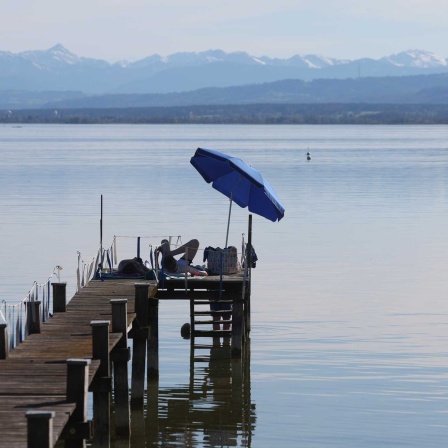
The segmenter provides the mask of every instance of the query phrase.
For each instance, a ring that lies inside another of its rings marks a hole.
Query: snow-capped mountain
[[[81,57],[78,56],[68,50],[60,44],[58,44],[45,51],[26,51],[18,54],[17,56],[33,63],[42,68],[70,66],[81,65],[104,66],[110,66],[107,62],[100,60]]]
[[[401,67],[433,68],[440,67],[448,67],[448,60],[434,53],[425,51],[417,50],[409,50],[383,58],[382,60],[396,66]]]
[[[367,58],[356,60],[341,60],[320,55],[296,55],[284,59],[265,56],[255,56],[242,51],[228,53],[222,50],[211,50],[200,52],[181,52],[165,56],[155,54],[134,62],[121,61],[113,64],[99,59],[79,57],[59,44],[47,50],[27,51],[15,54],[7,51],[0,51],[0,90],[59,91],[80,91],[91,94],[106,93],[158,93],[186,91],[207,87],[223,87],[276,81],[286,79],[301,79],[307,81],[320,78],[342,79],[375,76],[398,76],[439,73],[448,72],[448,60],[431,52],[417,50],[410,50],[376,60]]]

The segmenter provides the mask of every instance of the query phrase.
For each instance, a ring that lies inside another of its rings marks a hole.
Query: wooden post
[[[147,389],[147,401],[146,430],[146,441],[148,447],[156,447],[160,443],[159,436],[159,416],[158,412],[159,392],[159,382],[158,378],[148,382]]]
[[[248,269],[248,281],[249,283],[246,288],[245,295],[245,319],[246,323],[245,328],[246,332],[249,333],[251,329],[251,275],[252,253],[252,214],[250,214],[248,221],[248,245],[247,243],[248,251],[247,257]]]
[[[66,312],[66,287],[67,283],[65,282],[58,283],[54,282],[56,283],[52,283],[53,293],[53,313],[62,312]]]
[[[233,300],[232,315],[232,330],[231,353],[231,358],[237,358],[241,357],[242,350],[243,330],[243,303],[240,295],[234,302]]]
[[[148,333],[148,327],[149,285],[148,283],[135,283],[135,308],[136,318],[133,323],[133,340],[132,363],[131,399],[131,407],[135,409],[142,409],[144,402],[144,389],[145,367]]]
[[[109,331],[110,321],[104,320],[95,320],[90,323],[92,330],[92,359],[98,359],[101,361],[100,365],[96,374],[101,377],[110,377],[109,340]]]
[[[53,435],[53,419],[56,412],[50,411],[28,410],[25,415],[27,419],[27,448],[50,448],[54,446]]]
[[[242,406],[243,384],[243,363],[241,359],[237,359],[233,358],[231,361],[231,367],[232,389],[232,404],[236,409],[240,410]]]
[[[114,373],[113,377],[114,381],[115,415],[116,435],[127,437],[130,433],[130,407],[127,363],[129,360],[129,355],[127,331],[127,299],[114,299],[110,301],[112,308],[112,332],[122,334],[121,338],[112,352],[112,356]]]
[[[96,321],[91,321],[92,333],[92,359],[99,359],[101,362],[93,383],[93,413],[94,435],[93,443],[96,448],[110,448],[110,367],[109,344],[109,331],[110,321],[104,321],[98,320]]]
[[[76,403],[76,407],[69,420],[66,433],[65,448],[84,448],[86,445],[85,440],[91,437],[90,425],[87,421],[88,390],[89,382],[89,371],[90,359],[67,359],[67,385],[66,389],[67,401]]]
[[[195,335],[195,314],[194,316],[195,311],[195,307],[194,298],[190,296],[190,350],[194,351]]]
[[[139,323],[140,327],[147,327],[149,322],[148,309],[149,288],[150,284],[148,283],[134,283],[135,291],[135,311],[137,319]]]
[[[9,354],[9,346],[8,339],[7,324],[5,323],[0,323],[0,359],[7,359]]]
[[[27,322],[28,334],[37,334],[41,332],[41,301],[26,301],[27,313]]]
[[[148,309],[149,315],[149,333],[147,353],[148,353],[147,374],[147,379],[148,381],[160,378],[159,377],[159,342],[158,335],[159,331],[158,326],[158,306],[159,302],[157,298],[149,298],[149,305]]]

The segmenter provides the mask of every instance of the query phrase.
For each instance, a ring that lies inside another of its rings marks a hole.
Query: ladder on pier
[[[190,320],[191,336],[192,340],[196,337],[231,337],[232,333],[232,312],[233,300],[229,299],[213,298],[208,300],[192,298],[190,301]]]

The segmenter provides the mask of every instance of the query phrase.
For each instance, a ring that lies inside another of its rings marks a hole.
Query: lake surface
[[[78,251],[84,261],[91,261],[100,245],[100,198],[103,194],[103,245],[110,245],[115,234],[119,259],[135,256],[135,237],[142,236],[142,257],[149,259],[149,244],[158,245],[162,237],[182,235],[182,241],[197,237],[203,246],[224,246],[229,200],[206,184],[189,162],[197,147],[220,150],[241,158],[263,172],[287,208],[284,219],[276,224],[253,215],[253,241],[259,260],[253,272],[250,362],[245,361],[245,379],[250,379],[239,398],[232,389],[232,364],[225,358],[226,347],[205,349],[206,361],[190,372],[190,344],[179,336],[180,326],[189,319],[188,303],[160,304],[160,383],[151,396],[158,395],[158,430],[150,422],[155,417],[148,398],[148,414],[133,416],[133,447],[158,446],[220,447],[224,446],[348,448],[398,446],[428,448],[443,446],[448,437],[448,126],[250,126],[140,125],[98,126],[33,125],[0,127],[0,299],[12,303],[22,300],[34,282],[43,283],[58,265],[62,265],[61,280],[68,282],[69,298],[75,292]],[[240,248],[242,234],[247,232],[248,210],[232,207],[229,243]],[[306,152],[311,151],[312,161],[306,161]]]

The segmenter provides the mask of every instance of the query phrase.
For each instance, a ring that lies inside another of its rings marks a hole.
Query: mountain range
[[[227,53],[221,50],[212,50],[195,53],[176,53],[168,56],[152,55],[135,62],[124,62],[110,63],[103,60],[79,57],[59,44],[45,51],[27,51],[15,54],[7,51],[0,51],[0,91],[78,91],[86,94],[125,93],[155,93],[184,92],[209,87],[225,87],[277,81],[287,79],[300,79],[307,82],[316,79],[340,79],[366,77],[403,76],[442,73],[448,72],[448,60],[431,52],[415,50],[403,52],[378,59],[365,58],[353,60],[342,60],[316,55],[296,55],[286,59],[264,57],[256,57],[245,52],[237,52]]]
[[[287,59],[256,57],[244,52],[227,53],[218,49],[197,53],[178,53],[165,57],[155,55],[130,63],[124,61],[112,64],[102,60],[79,57],[59,44],[45,51],[28,51],[20,53],[0,52],[0,107],[5,109],[162,107],[229,104],[302,104],[345,103],[448,104],[448,60],[429,52],[416,50],[403,52],[376,60],[365,58],[352,61],[335,59],[316,55],[296,56]]]

